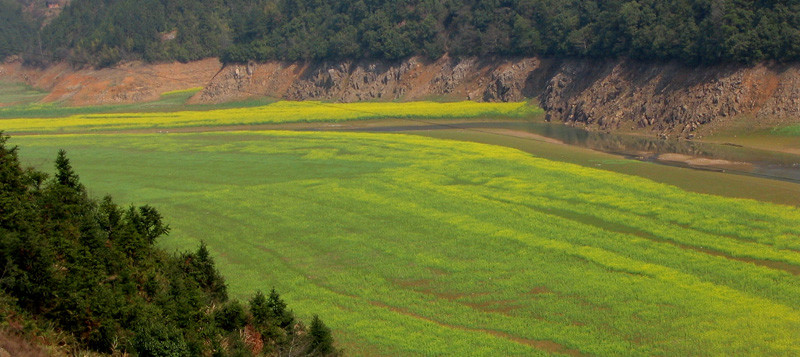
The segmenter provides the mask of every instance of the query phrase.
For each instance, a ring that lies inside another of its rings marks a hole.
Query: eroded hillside
[[[546,110],[548,119],[604,130],[646,131],[656,134],[691,138],[699,128],[723,125],[734,117],[773,124],[800,121],[800,65],[770,64],[691,67],[675,63],[646,63],[629,60],[607,60],[603,61],[527,58],[505,59],[472,57],[459,59],[445,56],[435,61],[414,57],[402,61],[276,62],[224,65],[214,59],[195,62],[151,65],[134,63],[106,69],[73,69],[63,64],[40,70],[25,68],[14,62],[4,64],[0,69],[0,79],[22,81],[51,92],[43,101],[50,102],[64,101],[71,105],[93,105],[155,100],[164,91],[201,86],[205,88],[189,101],[196,103],[219,103],[266,96],[292,100],[320,100],[337,102],[436,100],[511,101],[533,100]]]

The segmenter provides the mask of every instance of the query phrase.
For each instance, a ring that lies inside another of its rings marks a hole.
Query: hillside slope
[[[195,62],[153,65],[135,63],[102,70],[72,70],[66,65],[53,66],[43,71],[26,68],[16,63],[0,65],[0,80],[20,80],[52,92],[44,101],[65,101],[72,105],[92,105],[154,100],[162,93],[170,90],[203,86],[204,90],[189,100],[194,103],[218,103],[265,96],[293,100],[317,100],[341,102],[366,101],[454,100],[509,101],[535,100],[547,111],[548,119],[602,130],[647,131],[656,134],[692,138],[696,130],[709,124],[722,125],[738,118],[770,124],[798,122],[800,118],[800,65],[765,64],[692,67],[676,63],[647,63],[630,60],[592,60],[525,58],[453,58],[446,56],[434,61],[415,56],[402,61],[276,62],[224,65],[214,59]]]

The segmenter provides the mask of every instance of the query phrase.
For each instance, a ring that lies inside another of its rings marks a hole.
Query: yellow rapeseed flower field
[[[61,118],[33,118],[7,119],[0,121],[0,126],[6,133],[35,132],[67,132],[190,127],[248,125],[311,122],[336,122],[350,120],[356,120],[390,118],[428,118],[433,119],[452,118],[507,117],[517,118],[530,116],[540,112],[541,110],[524,102],[506,103],[480,103],[467,101],[450,103],[422,102],[397,103],[391,102],[327,103],[312,101],[297,102],[289,101],[282,101],[258,107],[194,111],[143,113],[113,113],[74,115]]]

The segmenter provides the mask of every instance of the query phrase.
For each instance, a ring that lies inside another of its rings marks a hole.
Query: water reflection
[[[784,153],[748,148],[727,144],[713,144],[688,141],[667,140],[645,137],[593,132],[561,125],[529,125],[519,126],[519,129],[560,140],[566,144],[589,148],[595,150],[617,154],[636,159],[675,165],[751,174],[770,178],[787,180],[800,183],[800,156]]]

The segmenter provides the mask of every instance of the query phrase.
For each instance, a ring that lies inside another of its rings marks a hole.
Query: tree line
[[[170,231],[157,209],[147,205],[120,207],[108,196],[99,201],[90,197],[63,150],[56,155],[54,176],[20,165],[17,148],[6,144],[9,138],[0,134],[0,271],[0,332],[25,334],[49,328],[66,336],[61,342],[70,347],[69,353],[92,351],[107,353],[133,353],[141,356],[256,355],[301,355],[332,356],[340,353],[334,348],[330,329],[315,315],[309,327],[297,320],[280,295],[273,289],[267,294],[258,291],[246,304],[228,298],[226,285],[205,245],[192,252],[170,254],[156,247],[156,240]]]
[[[13,0],[0,0],[0,60],[17,53],[31,50],[36,37],[37,30],[36,25],[37,20],[32,16],[24,12],[21,4]]]
[[[337,1],[303,0],[160,0],[73,0],[61,16],[40,30],[45,53],[103,66],[123,60],[140,59],[147,61],[190,60],[218,55],[225,62],[280,60],[316,60],[372,58],[393,60],[415,55],[437,58],[446,53],[456,56],[536,56],[603,58],[625,57],[643,60],[677,60],[688,64],[747,63],[766,60],[793,61],[800,59],[800,0],[775,1],[715,0],[403,0],[396,1],[376,0]],[[17,26],[6,22],[4,29]]]

